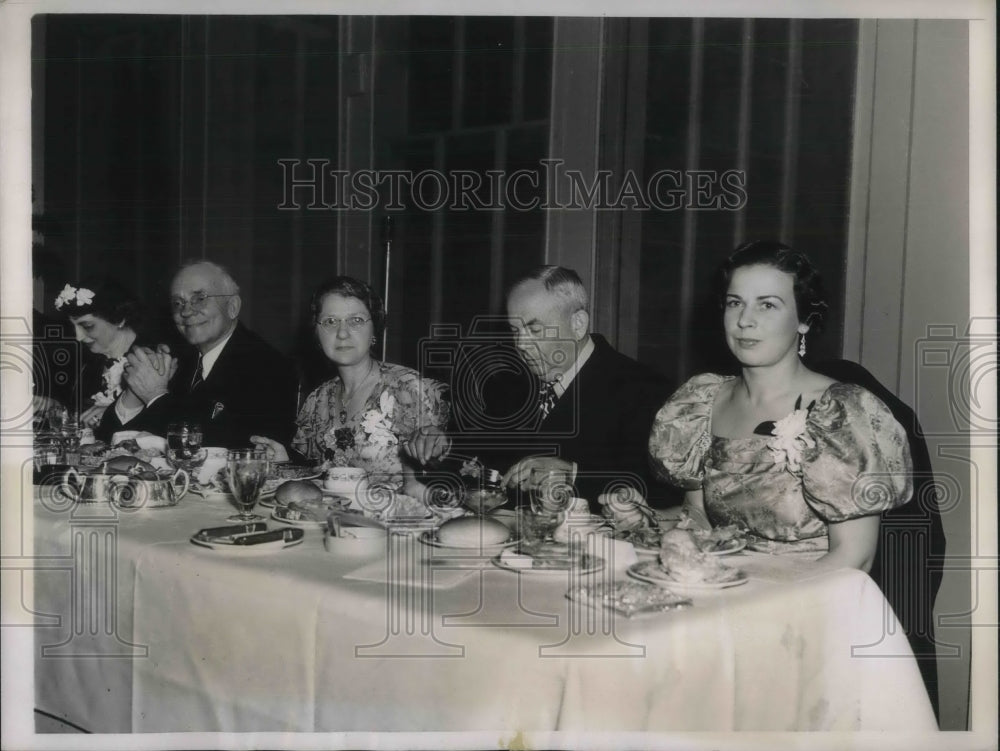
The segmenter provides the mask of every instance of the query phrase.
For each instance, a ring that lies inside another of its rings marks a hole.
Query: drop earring
[[[806,353],[806,337],[804,333],[800,335],[800,341],[798,349],[798,353],[800,357],[804,357]]]

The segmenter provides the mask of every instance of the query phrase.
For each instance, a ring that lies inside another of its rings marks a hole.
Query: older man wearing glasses
[[[144,430],[164,436],[169,422],[188,419],[202,425],[204,445],[231,447],[248,446],[252,434],[265,434],[289,441],[294,433],[298,386],[294,368],[281,354],[237,321],[242,307],[238,284],[224,268],[207,260],[188,263],[177,272],[171,284],[171,312],[179,333],[193,348],[174,357],[164,346],[155,352],[143,348],[129,355],[124,375],[129,386],[112,410],[107,410],[98,434],[104,436],[119,430]]]
[[[502,472],[505,485],[524,488],[532,484],[532,473],[554,472],[571,478],[577,493],[589,500],[593,511],[601,511],[601,496],[626,486],[637,490],[660,506],[677,503],[673,490],[655,482],[647,460],[647,443],[655,413],[671,393],[665,377],[616,351],[601,335],[591,332],[588,293],[576,271],[564,267],[542,266],[529,271],[513,283],[507,294],[507,318],[514,348],[523,365],[522,372],[506,377],[514,369],[508,361],[483,358],[481,369],[470,366],[453,386],[455,409],[475,413],[475,431],[446,435],[432,428],[424,429],[405,444],[406,451],[422,464],[452,452],[473,456]]]

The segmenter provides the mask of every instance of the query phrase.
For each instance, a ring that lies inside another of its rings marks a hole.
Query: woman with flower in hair
[[[360,467],[366,470],[372,483],[421,498],[423,489],[401,455],[402,444],[421,427],[445,428],[450,409],[444,398],[444,385],[406,367],[377,360],[374,353],[385,327],[385,311],[380,297],[368,284],[350,277],[338,276],[321,285],[313,295],[310,308],[315,336],[326,358],[336,369],[336,375],[307,395],[297,419],[298,428],[291,447],[300,456],[335,467]],[[288,448],[267,437],[255,436],[250,440],[269,451],[270,457],[278,461],[288,459]]]
[[[880,513],[908,501],[912,493],[911,462],[906,433],[879,399],[863,388],[834,381],[808,368],[803,362],[808,340],[820,330],[826,306],[820,277],[805,255],[776,242],[752,242],[738,248],[721,267],[718,288],[727,345],[741,366],[740,376],[698,375],[686,382],[658,412],[648,445],[653,462],[663,478],[686,489],[685,508],[693,525],[703,527],[737,525],[747,530],[753,547],[775,553],[804,551],[828,565],[870,569],[878,541]]]
[[[85,348],[79,379],[74,386],[73,409],[79,408],[81,425],[94,428],[97,437],[105,439],[111,436],[101,435],[99,427],[105,411],[127,387],[123,377],[127,354],[134,344],[155,346],[155,342],[150,341],[142,335],[144,319],[141,305],[134,296],[113,280],[105,279],[95,284],[83,285],[66,284],[55,300],[55,307],[72,324],[76,338]]]

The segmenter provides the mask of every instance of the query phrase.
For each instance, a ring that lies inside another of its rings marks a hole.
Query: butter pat
[[[533,564],[533,559],[529,556],[516,553],[510,550],[504,550],[500,557],[501,562],[506,566],[513,568],[532,568]]]

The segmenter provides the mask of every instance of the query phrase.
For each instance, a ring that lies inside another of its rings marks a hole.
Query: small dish
[[[578,575],[585,575],[601,571],[605,566],[605,559],[585,554],[579,556],[565,557],[560,556],[548,557],[537,557],[516,553],[512,551],[506,551],[490,560],[498,568],[509,571],[527,574],[561,574],[572,573]]]
[[[664,570],[656,560],[649,560],[639,562],[628,567],[627,571],[628,575],[640,581],[667,588],[679,593],[693,593],[712,592],[745,584],[748,580],[746,573],[734,568],[733,578],[725,581],[713,582],[685,582],[677,581],[671,578],[668,571]]]
[[[458,550],[495,555],[508,548],[518,544],[519,540],[513,537],[501,543],[461,545],[449,544],[442,543],[436,536],[436,532],[432,530],[427,530],[418,535],[418,540],[422,543],[429,546],[449,550]]]

